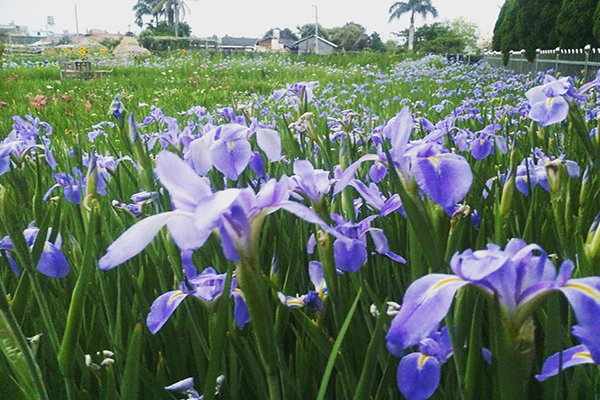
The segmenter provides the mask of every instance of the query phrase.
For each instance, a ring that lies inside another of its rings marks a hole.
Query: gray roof
[[[319,36],[317,37],[319,41],[335,48],[339,47],[335,44]],[[307,40],[315,37],[314,33],[313,35],[303,38],[293,43],[293,45],[297,45]]]
[[[258,40],[257,38],[247,38],[243,37],[239,38],[235,37],[223,36],[225,37],[221,38],[220,44],[221,46],[225,46],[254,47]]]

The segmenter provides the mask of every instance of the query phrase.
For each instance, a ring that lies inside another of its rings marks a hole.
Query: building
[[[315,53],[321,55],[325,55],[332,54],[336,50],[338,46],[331,42],[318,36],[312,35],[298,41],[293,44],[297,49],[298,54],[304,54]]]
[[[289,51],[293,49],[294,41],[289,39],[285,39],[280,38],[280,29],[274,29],[272,36],[265,37],[257,42],[257,51],[262,52],[278,52]]]
[[[230,37],[226,35],[219,40],[219,49],[225,52],[248,51],[255,51],[257,46],[258,38],[247,38],[243,37],[239,38],[234,37]]]
[[[29,34],[28,27],[24,26],[15,25],[14,22],[10,22],[12,23],[6,25],[4,24],[0,24],[0,33],[9,35],[14,36],[29,36]]]

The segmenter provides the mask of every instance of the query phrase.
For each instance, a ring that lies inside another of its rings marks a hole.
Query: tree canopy
[[[581,48],[587,45],[597,46],[600,42],[600,4],[598,0],[506,0],[501,10],[494,29],[493,49],[507,54],[510,50],[518,50],[525,49],[528,59],[533,60],[536,54],[536,49],[553,49],[559,46],[563,48]]]

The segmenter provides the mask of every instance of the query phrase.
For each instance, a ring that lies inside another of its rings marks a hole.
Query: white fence
[[[536,74],[540,71],[545,71],[552,69],[557,72],[562,76],[580,77],[587,81],[592,80],[600,68],[600,49],[587,46],[583,49],[562,49],[558,48],[553,50],[538,50],[536,59],[530,63],[525,57],[525,51],[511,51],[507,66],[503,65],[503,54],[500,52],[490,52],[484,53],[484,60],[490,64],[497,67],[506,68],[516,72],[527,74]]]

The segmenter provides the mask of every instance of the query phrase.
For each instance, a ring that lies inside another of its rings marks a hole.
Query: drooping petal
[[[399,255],[389,250],[389,247],[387,239],[382,229],[376,228],[370,228],[369,232],[374,243],[376,248],[377,253],[384,255],[397,262],[405,264],[406,260]]]
[[[282,154],[281,139],[279,133],[273,130],[269,129],[258,129],[256,133],[257,144],[265,154],[270,161],[274,162],[281,160]]]
[[[237,289],[231,292],[234,297],[235,304],[234,307],[234,318],[236,325],[239,329],[243,329],[246,323],[250,322],[250,318],[246,303],[244,298],[241,292]]]
[[[468,283],[457,276],[444,274],[429,274],[412,283],[405,294],[402,306],[399,312],[393,319],[386,337],[389,345],[402,349],[415,345],[421,340],[427,337],[438,328],[440,322],[448,312],[452,303],[455,294],[460,288]]]
[[[310,279],[314,286],[316,291],[321,295],[326,289],[326,283],[324,277],[323,269],[321,263],[317,261],[310,261],[308,269]]]
[[[594,362],[588,349],[583,345],[579,345],[570,348],[562,352],[562,361],[561,358],[561,352],[551,355],[544,363],[542,369],[542,373],[535,376],[538,381],[543,381],[558,374],[559,370],[564,370],[571,367],[582,364],[593,364]]]
[[[567,298],[577,318],[578,325],[572,329],[574,333],[588,349],[596,363],[600,363],[600,326],[598,323],[598,317],[600,314],[600,277],[586,277],[588,278],[570,279],[563,287],[559,288]]]
[[[280,208],[285,210],[310,223],[316,224],[324,231],[330,234],[335,237],[341,237],[341,235],[334,229],[327,224],[311,209],[299,203],[294,202],[290,201],[283,201],[279,206]]]
[[[130,259],[142,251],[152,240],[156,235],[167,223],[171,218],[178,215],[182,215],[183,212],[177,211],[173,211],[151,216],[135,224],[126,231],[109,246],[105,255],[100,259],[98,264],[100,269],[107,270],[115,267]]]
[[[469,190],[473,179],[473,175],[469,164],[462,156],[446,153],[435,156],[425,157],[417,157],[413,162],[411,169],[413,175],[420,189],[424,191],[432,200],[444,208],[450,207],[459,202],[463,199]]]
[[[52,242],[46,242],[37,266],[38,271],[47,276],[55,278],[61,278],[69,274],[70,268],[66,258],[62,252]]]
[[[189,377],[173,384],[165,387],[165,389],[171,391],[184,392],[188,390],[193,389],[194,385],[194,379],[193,377]]]
[[[180,290],[175,290],[163,294],[156,299],[152,304],[150,312],[147,317],[147,326],[152,334],[156,334],[162,327],[170,317],[179,305],[179,304],[189,295]]]
[[[398,369],[397,381],[400,392],[409,400],[425,400],[432,396],[439,384],[441,375],[441,368],[440,364],[436,358],[419,353],[413,353],[401,359]]]
[[[356,272],[363,266],[367,259],[367,252],[365,244],[360,240],[342,237],[335,240],[333,247],[334,249],[334,257],[336,268],[342,271],[349,272]]]
[[[236,181],[241,173],[245,170],[249,162],[252,152],[250,143],[244,139],[233,140],[233,141],[218,140],[210,147],[212,164],[229,179]]]

